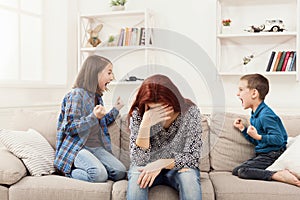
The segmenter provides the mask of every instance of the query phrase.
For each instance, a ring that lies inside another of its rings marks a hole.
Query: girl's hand
[[[143,116],[143,121],[142,119],[141,125],[145,127],[150,127],[160,122],[165,121],[171,118],[170,115],[173,111],[173,109],[171,106],[165,105],[157,104],[157,106],[153,108],[150,108],[150,109],[146,106],[145,112]]]
[[[94,115],[99,119],[101,119],[106,113],[106,112],[105,108],[101,105],[96,105],[93,110]]]
[[[118,97],[115,103],[114,107],[118,110],[119,110],[119,111],[123,108],[124,104],[120,97]]]
[[[245,127],[244,126],[242,122],[242,119],[241,118],[237,118],[234,122],[233,124],[235,128],[240,129],[238,130],[243,131]]]

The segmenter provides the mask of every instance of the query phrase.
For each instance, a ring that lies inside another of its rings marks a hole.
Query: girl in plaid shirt
[[[57,130],[56,153],[54,164],[57,170],[67,176],[77,179],[92,182],[103,182],[109,179],[114,181],[122,179],[126,176],[125,166],[112,154],[110,137],[107,126],[114,122],[119,113],[119,111],[124,105],[120,98],[118,98],[114,107],[107,113],[106,112],[103,104],[102,95],[107,88],[105,87],[113,80],[112,63],[107,59],[97,55],[87,57],[77,77],[72,90],[65,95],[61,107],[61,112],[59,116]]]

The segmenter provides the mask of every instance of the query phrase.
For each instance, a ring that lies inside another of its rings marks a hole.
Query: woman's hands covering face
[[[145,107],[145,113],[144,113],[142,122],[143,126],[152,126],[160,122],[166,121],[167,120],[171,118],[170,114],[174,111],[172,107],[168,105],[158,104],[146,104]]]

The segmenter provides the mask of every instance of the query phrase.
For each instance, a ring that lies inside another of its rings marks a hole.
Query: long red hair
[[[131,107],[129,112],[129,116],[132,116],[132,112],[137,108],[140,115],[143,116],[145,109],[145,104],[152,103],[159,103],[166,104],[173,107],[174,112],[178,112],[183,113],[188,110],[189,106],[196,105],[192,101],[183,97],[178,89],[170,79],[166,76],[159,74],[148,77],[143,82],[139,89],[135,99]]]

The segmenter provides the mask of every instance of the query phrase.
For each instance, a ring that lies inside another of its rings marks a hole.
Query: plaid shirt
[[[113,122],[116,118],[119,112],[115,107],[100,120],[93,114],[93,110],[95,106],[95,96],[98,100],[99,104],[103,105],[103,101],[100,95],[91,93],[81,88],[75,88],[70,91],[64,98],[62,103],[61,110],[58,121],[57,133],[56,148],[56,154],[54,162],[54,166],[60,171],[67,175],[71,172],[71,168],[73,164],[75,158],[79,150],[81,150],[87,140],[88,137],[92,130],[99,130],[99,134],[105,149],[111,152],[111,142],[107,126]]]

